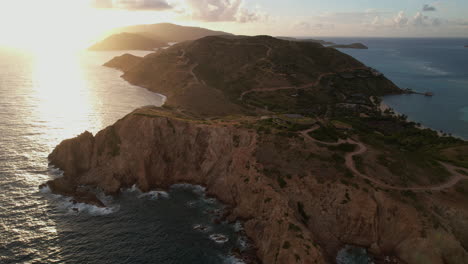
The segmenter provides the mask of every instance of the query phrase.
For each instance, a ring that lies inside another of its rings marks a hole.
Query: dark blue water
[[[188,263],[239,263],[231,254],[231,249],[243,247],[245,240],[235,232],[236,226],[227,224],[214,224],[213,221],[222,205],[211,199],[207,199],[200,188],[181,186],[174,188],[157,198],[157,193],[142,194],[137,190],[127,191],[115,198],[103,197],[108,209],[102,209],[82,204],[75,205],[66,197],[51,195],[47,189],[38,190],[38,186],[50,179],[59,176],[60,172],[48,166],[47,156],[60,141],[77,135],[86,130],[95,133],[118,120],[136,108],[147,105],[161,105],[164,100],[162,96],[128,84],[120,78],[121,72],[101,66],[121,52],[84,52],[77,54],[31,54],[13,50],[0,49],[0,263],[159,263],[163,264]],[[229,240],[224,243],[218,243],[209,237],[217,234],[225,235]],[[203,231],[194,229],[194,224],[208,227]],[[145,52],[133,52],[137,55],[145,55]]]
[[[382,72],[391,80],[401,88],[408,88],[423,92],[429,91],[435,93],[434,97],[427,97],[419,95],[410,95],[388,96],[383,101],[400,113],[408,115],[411,120],[419,122],[428,127],[468,139],[468,48],[463,47],[468,44],[468,39],[402,39],[380,38],[326,38],[337,43],[345,43],[360,42],[368,46],[370,50],[339,49],[368,65]]]

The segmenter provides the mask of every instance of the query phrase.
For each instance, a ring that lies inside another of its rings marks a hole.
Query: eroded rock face
[[[73,139],[62,142],[50,156],[50,162],[64,171],[64,177],[48,183],[52,190],[73,195],[78,191],[78,186],[84,185],[102,188],[107,194],[117,194],[121,189],[135,184],[144,191],[169,186],[176,183],[187,182],[206,186],[208,192],[232,207],[228,220],[241,219],[245,221],[245,231],[258,248],[257,255],[265,263],[334,263],[334,253],[345,244],[352,244],[370,248],[378,255],[395,255],[407,263],[446,264],[468,263],[467,253],[456,238],[447,230],[429,228],[424,232],[422,218],[415,208],[400,201],[383,191],[353,188],[336,181],[333,186],[319,183],[312,175],[305,177],[291,176],[284,187],[279,186],[276,178],[269,177],[263,170],[265,162],[259,163],[255,154],[261,146],[257,132],[228,124],[220,125],[166,115],[158,110],[145,108],[137,110],[93,137],[90,133],[85,133]],[[304,142],[300,147],[305,148],[311,147]],[[331,169],[325,177],[333,177]],[[346,195],[347,202],[342,202]]]

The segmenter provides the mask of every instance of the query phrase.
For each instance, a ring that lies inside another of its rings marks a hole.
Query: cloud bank
[[[188,12],[193,20],[198,20],[208,22],[238,22],[243,23],[261,20],[262,16],[260,13],[248,10],[244,6],[243,0],[185,0],[188,7]]]
[[[103,9],[115,9],[138,10],[151,10],[160,11],[165,10],[172,9],[172,6],[168,4],[167,0],[92,0],[92,6],[96,8]]]

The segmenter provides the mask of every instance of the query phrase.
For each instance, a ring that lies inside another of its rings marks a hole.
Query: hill
[[[157,24],[151,24],[135,25],[116,29],[111,32],[118,33],[123,32],[138,33],[144,36],[151,38],[159,39],[168,42],[181,42],[189,40],[193,40],[208,36],[225,35],[232,35],[232,34],[220,31],[215,31],[203,28],[182,26],[168,23],[161,23]]]
[[[95,135],[86,132],[75,138],[63,141],[49,156],[50,163],[64,171],[64,176],[47,182],[52,192],[73,197],[76,202],[86,202],[99,206],[106,206],[91,190],[97,189],[116,196],[124,189],[136,186],[145,192],[169,187],[177,182],[205,185],[208,192],[227,205],[224,216],[213,222],[241,220],[261,263],[291,264],[336,263],[337,252],[346,245],[357,245],[366,249],[374,263],[447,264],[468,263],[468,143],[460,139],[440,135],[388,110],[382,110],[380,96],[404,92],[380,73],[333,48],[327,48],[318,43],[281,40],[266,36],[248,37],[228,37],[212,36],[177,44],[141,58],[127,55],[114,58],[108,65],[124,71],[123,77],[130,82],[168,96],[168,104],[161,108],[145,107],[136,110]],[[244,263],[260,263],[251,258]]]
[[[157,48],[163,47],[167,46],[167,42],[160,41],[155,39],[143,36],[139,34],[127,33],[118,33],[120,34],[115,34],[108,37],[102,41],[90,47],[89,50],[99,51],[112,50],[147,50],[151,51]]]
[[[247,37],[231,37],[213,36],[178,44],[145,57],[134,67],[128,69],[127,65],[120,65],[120,69],[124,70],[123,78],[133,84],[144,87],[167,96],[169,105],[183,108],[188,111],[204,115],[218,115],[247,112],[261,109],[294,111],[300,113],[321,112],[329,104],[346,103],[353,94],[380,95],[402,92],[394,84],[353,58],[332,48],[327,48],[318,43],[308,42],[292,42],[267,36]],[[307,100],[315,101],[315,105],[307,104]],[[303,96],[293,96],[299,93]]]

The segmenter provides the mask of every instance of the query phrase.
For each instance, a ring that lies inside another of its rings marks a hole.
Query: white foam
[[[171,188],[180,189],[186,189],[190,190],[196,194],[197,194],[203,197],[205,196],[206,188],[202,186],[198,185],[194,185],[185,183],[180,183],[182,184],[175,184],[171,186]]]
[[[223,244],[229,241],[229,238],[226,236],[222,234],[213,234],[209,236],[210,238],[210,239],[219,244]]]
[[[72,214],[76,214],[85,213],[96,216],[108,215],[113,213],[119,210],[120,206],[118,205],[110,206],[102,208],[97,206],[92,205],[83,203],[74,203],[69,200],[69,201],[62,203],[62,208],[68,212],[66,213]]]
[[[51,190],[49,186],[47,185],[49,184],[47,184],[43,185],[43,186],[39,188],[39,192],[45,194],[51,194]]]
[[[235,232],[239,232],[244,230],[244,228],[241,222],[240,221],[236,221],[234,225],[234,228]]]
[[[246,264],[245,262],[241,260],[234,256],[230,255],[231,256],[227,256],[223,262],[223,264]]]
[[[204,232],[208,232],[212,230],[212,227],[203,225],[201,224],[194,224],[192,228],[197,231]]]
[[[168,199],[170,194],[164,191],[151,191],[149,192],[140,194],[138,197],[139,198],[148,198],[152,200],[157,200],[162,198],[164,199]]]
[[[237,243],[239,247],[241,250],[242,251],[247,249],[251,246],[250,245],[246,238],[241,236],[240,236],[237,241]]]

